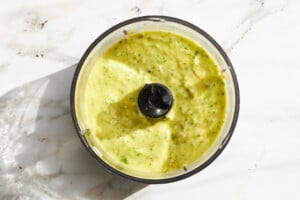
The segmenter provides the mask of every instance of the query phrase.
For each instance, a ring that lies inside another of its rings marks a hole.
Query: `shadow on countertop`
[[[77,65],[73,65],[65,69],[43,78],[34,81],[12,90],[0,97],[0,164],[0,199],[20,198],[39,199],[108,199],[123,199],[147,186],[148,185],[129,181],[110,173],[100,166],[94,161],[81,143],[77,135],[71,119],[69,101],[69,97],[72,78]]]

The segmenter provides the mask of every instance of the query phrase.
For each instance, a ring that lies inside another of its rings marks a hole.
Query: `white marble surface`
[[[188,1],[170,0],[97,0],[52,0],[36,1],[0,0],[0,15],[0,195],[0,199],[125,199],[226,199],[230,200],[275,199],[300,199],[300,66],[299,62],[300,28],[300,0],[192,0]],[[105,30],[118,22],[133,17],[148,14],[160,14],[174,16],[190,21],[208,32],[225,48],[233,63],[239,79],[241,94],[241,109],[238,124],[233,137],[226,149],[214,163],[198,174],[179,182],[162,185],[147,185],[131,182],[110,174],[92,160],[79,141],[71,122],[69,103],[70,82],[77,62],[90,43]]]

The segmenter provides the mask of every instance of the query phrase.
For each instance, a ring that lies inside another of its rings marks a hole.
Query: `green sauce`
[[[206,51],[193,42],[181,36],[167,32],[145,32],[136,34],[129,34],[111,47],[101,56],[92,70],[87,82],[84,105],[86,113],[89,132],[86,136],[90,144],[101,152],[105,152],[104,159],[108,160],[116,166],[121,166],[141,172],[167,172],[181,168],[199,159],[208,149],[212,144],[222,128],[226,110],[226,92],[223,78],[218,68]],[[171,110],[164,119],[150,119],[144,116],[139,110],[137,104],[138,93],[146,83],[161,83],[165,85],[171,90],[174,97],[174,103]]]

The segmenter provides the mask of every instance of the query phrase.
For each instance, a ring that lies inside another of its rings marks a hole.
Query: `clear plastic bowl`
[[[237,121],[239,109],[239,91],[237,79],[231,63],[227,55],[214,39],[205,32],[196,26],[188,22],[176,18],[165,16],[144,16],[127,20],[112,27],[101,35],[91,44],[82,57],[74,74],[71,91],[71,111],[74,124],[79,137],[81,141],[93,158],[107,169],[112,172],[126,178],[137,181],[147,183],[164,183],[177,181],[190,176],[198,172],[203,169],[215,160],[224,149],[232,135]],[[153,31],[153,30],[173,32],[184,37],[188,38],[206,50],[220,69],[225,75],[225,85],[227,92],[227,109],[224,124],[218,136],[214,142],[204,155],[200,157],[197,161],[187,167],[188,171],[183,169],[166,173],[149,173],[147,174],[134,171],[124,168],[117,168],[113,161],[108,159],[104,151],[100,152],[89,144],[84,135],[87,129],[85,125],[85,111],[83,106],[85,89],[86,83],[92,68],[100,56],[112,45],[124,37],[124,31],[139,33],[137,32]]]

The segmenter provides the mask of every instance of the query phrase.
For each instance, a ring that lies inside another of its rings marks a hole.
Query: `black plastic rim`
[[[204,31],[198,27],[186,21],[176,18],[167,16],[157,15],[148,15],[134,18],[124,21],[112,27],[99,36],[88,48],[83,55],[80,60],[75,71],[73,78],[71,87],[70,100],[71,111],[72,119],[76,129],[76,131],[82,143],[88,151],[93,158],[100,164],[105,167],[108,171],[118,175],[125,178],[135,181],[143,183],[153,184],[157,184],[168,183],[181,180],[191,176],[197,173],[205,168],[213,162],[221,153],[224,150],[233,134],[238,118],[240,103],[239,87],[236,75],[231,62],[229,58],[219,44],[208,34]],[[102,41],[105,37],[114,31],[126,25],[142,21],[168,21],[180,24],[189,28],[197,32],[203,36],[214,45],[214,46],[222,56],[228,66],[228,70],[230,71],[233,81],[235,92],[235,107],[233,119],[229,130],[226,136],[221,143],[221,148],[218,148],[216,152],[205,162],[194,169],[189,171],[184,174],[169,178],[157,179],[149,179],[141,178],[129,175],[122,172],[112,167],[99,157],[97,155],[91,148],[85,138],[82,134],[76,117],[75,108],[75,91],[78,77],[85,61],[90,53],[98,43]]]

